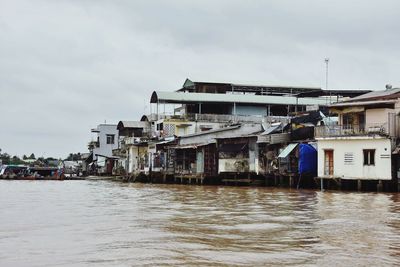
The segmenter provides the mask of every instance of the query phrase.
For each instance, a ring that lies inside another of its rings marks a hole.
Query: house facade
[[[372,92],[341,103],[337,103],[330,106],[330,112],[338,115],[338,125],[326,125],[315,127],[315,134],[318,145],[318,177],[324,179],[334,179],[367,181],[389,181],[396,178],[393,174],[396,167],[393,163],[394,159],[393,152],[395,151],[399,135],[399,123],[400,100],[400,89],[387,89],[389,90]]]
[[[114,166],[114,161],[118,158],[113,155],[113,150],[118,149],[119,145],[119,133],[117,129],[117,125],[113,124],[100,124],[95,128],[90,131],[96,134],[95,141],[89,142],[89,150],[91,150],[92,155],[93,159],[93,163],[97,169],[97,173],[102,174],[111,174]]]

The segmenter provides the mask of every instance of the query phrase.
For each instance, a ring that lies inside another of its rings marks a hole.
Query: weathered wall
[[[394,109],[381,108],[379,109],[367,109],[365,113],[366,113],[366,125],[381,124],[387,123],[388,121],[388,114],[394,112]]]
[[[377,180],[391,180],[391,144],[390,139],[365,137],[348,138],[327,140],[318,140],[318,177],[324,177],[324,150],[332,149],[334,159],[333,163],[334,169],[334,177],[345,179]],[[375,149],[375,166],[364,166],[363,149]],[[345,154],[352,156],[353,160],[345,162]]]

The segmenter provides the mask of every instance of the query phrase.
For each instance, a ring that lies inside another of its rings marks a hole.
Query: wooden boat
[[[63,169],[55,167],[28,167],[25,172],[23,176],[17,178],[17,179],[22,180],[64,180],[65,175]]]
[[[24,175],[28,167],[21,165],[2,165],[0,169],[0,178],[3,179],[15,179]]]

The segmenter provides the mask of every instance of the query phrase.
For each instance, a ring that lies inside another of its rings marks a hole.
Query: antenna
[[[326,84],[325,88],[327,91],[328,87],[328,72],[329,62],[329,58],[325,58],[325,61],[324,59],[326,66],[326,78],[325,76],[326,80]]]
[[[329,68],[329,58],[325,58],[324,60],[326,65],[326,74],[325,81],[326,79],[325,83],[326,82],[325,86],[325,90],[328,90],[329,87],[328,86]],[[329,98],[330,104],[332,103],[332,99],[331,92],[329,94]]]

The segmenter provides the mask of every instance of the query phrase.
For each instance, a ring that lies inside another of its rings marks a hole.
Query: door
[[[203,151],[198,151],[197,154],[197,160],[196,164],[197,163],[196,167],[197,167],[196,173],[199,174],[205,173],[204,172],[204,156]]]
[[[333,176],[334,171],[334,167],[333,162],[334,164],[333,157],[333,150],[325,150],[324,153],[325,153],[324,166],[324,175],[329,176]]]

